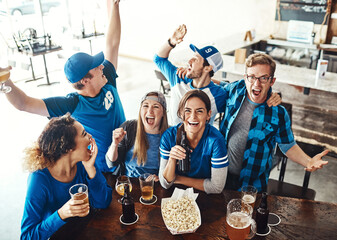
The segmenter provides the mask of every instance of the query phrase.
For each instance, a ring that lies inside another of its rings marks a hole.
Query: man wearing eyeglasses
[[[244,79],[238,81],[224,86],[224,89],[229,97],[226,104],[225,116],[221,124],[220,129],[225,138],[228,151],[229,166],[226,184],[226,189],[240,190],[241,186],[248,185],[253,185],[257,188],[259,192],[267,190],[267,184],[272,165],[273,150],[278,142],[281,149],[287,156],[291,160],[304,166],[307,171],[314,171],[329,163],[320,159],[330,151],[326,150],[312,158],[305,154],[301,148],[295,142],[291,127],[289,115],[283,106],[267,107],[266,100],[271,96],[271,89],[276,79],[274,75],[276,67],[275,61],[269,55],[258,53],[249,56],[246,62],[246,68]]]

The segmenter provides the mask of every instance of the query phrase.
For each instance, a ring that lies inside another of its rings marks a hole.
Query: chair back
[[[160,88],[162,92],[164,95],[168,95],[170,91],[170,86],[167,79],[166,78],[161,72],[162,71],[157,70],[153,70],[155,71],[156,78],[160,80]]]

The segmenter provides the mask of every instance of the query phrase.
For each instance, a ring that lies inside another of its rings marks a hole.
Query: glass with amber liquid
[[[10,71],[4,71],[0,72],[0,81],[1,85],[0,90],[1,93],[8,93],[13,89],[9,86],[5,86],[5,82],[9,79],[10,75]]]
[[[153,195],[154,187],[154,181],[155,177],[153,174],[147,173],[145,173],[140,175],[139,180],[140,184],[141,192],[140,202],[144,204],[153,204],[157,199],[155,195]]]
[[[116,191],[120,196],[124,196],[124,184],[128,184],[129,186],[130,193],[132,190],[132,185],[130,180],[129,177],[128,177],[124,175],[120,176],[119,176],[116,181],[115,187]],[[117,201],[121,203],[121,199],[117,199],[119,200]]]

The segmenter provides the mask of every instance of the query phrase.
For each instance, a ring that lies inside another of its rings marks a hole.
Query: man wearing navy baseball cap
[[[190,48],[194,53],[193,57],[188,62],[186,77],[181,77],[177,75],[177,67],[172,64],[168,59],[171,50],[178,44],[183,41],[183,39],[186,34],[187,30],[185,25],[181,25],[176,29],[171,38],[162,46],[154,57],[154,62],[169,82],[171,87],[171,97],[169,114],[170,116],[170,125],[177,125],[181,120],[177,115],[178,107],[180,100],[184,94],[190,90],[199,89],[205,92],[209,97],[211,101],[211,118],[210,123],[212,124],[216,115],[220,110],[225,108],[226,97],[223,88],[213,83],[211,79],[215,72],[222,68],[223,64],[221,54],[214,46],[207,46],[200,49],[190,43]]]
[[[12,91],[6,95],[9,100],[17,109],[37,114],[51,118],[64,115],[68,112],[78,121],[82,124],[87,132],[92,135],[96,141],[98,148],[98,154],[96,160],[96,164],[99,170],[103,172],[112,172],[116,170],[115,168],[109,169],[106,164],[105,155],[112,141],[112,131],[120,126],[125,120],[125,114],[116,87],[118,51],[120,42],[121,29],[119,9],[119,0],[107,0],[109,8],[109,23],[106,35],[106,50],[105,55],[101,52],[92,56],[88,54],[81,52],[75,54],[70,57],[65,64],[64,71],[67,79],[77,91],[64,97],[55,97],[40,99],[29,97],[18,88],[10,81],[7,81],[12,88]]]

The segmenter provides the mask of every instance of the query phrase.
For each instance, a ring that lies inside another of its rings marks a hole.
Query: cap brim
[[[93,61],[91,67],[91,69],[93,69],[97,67],[103,63],[104,61],[104,53],[102,52],[99,53],[93,56]]]
[[[205,59],[205,58],[200,50],[201,49],[198,49],[195,45],[191,44],[190,45],[191,50],[193,50],[193,51],[198,53],[200,55]]]

